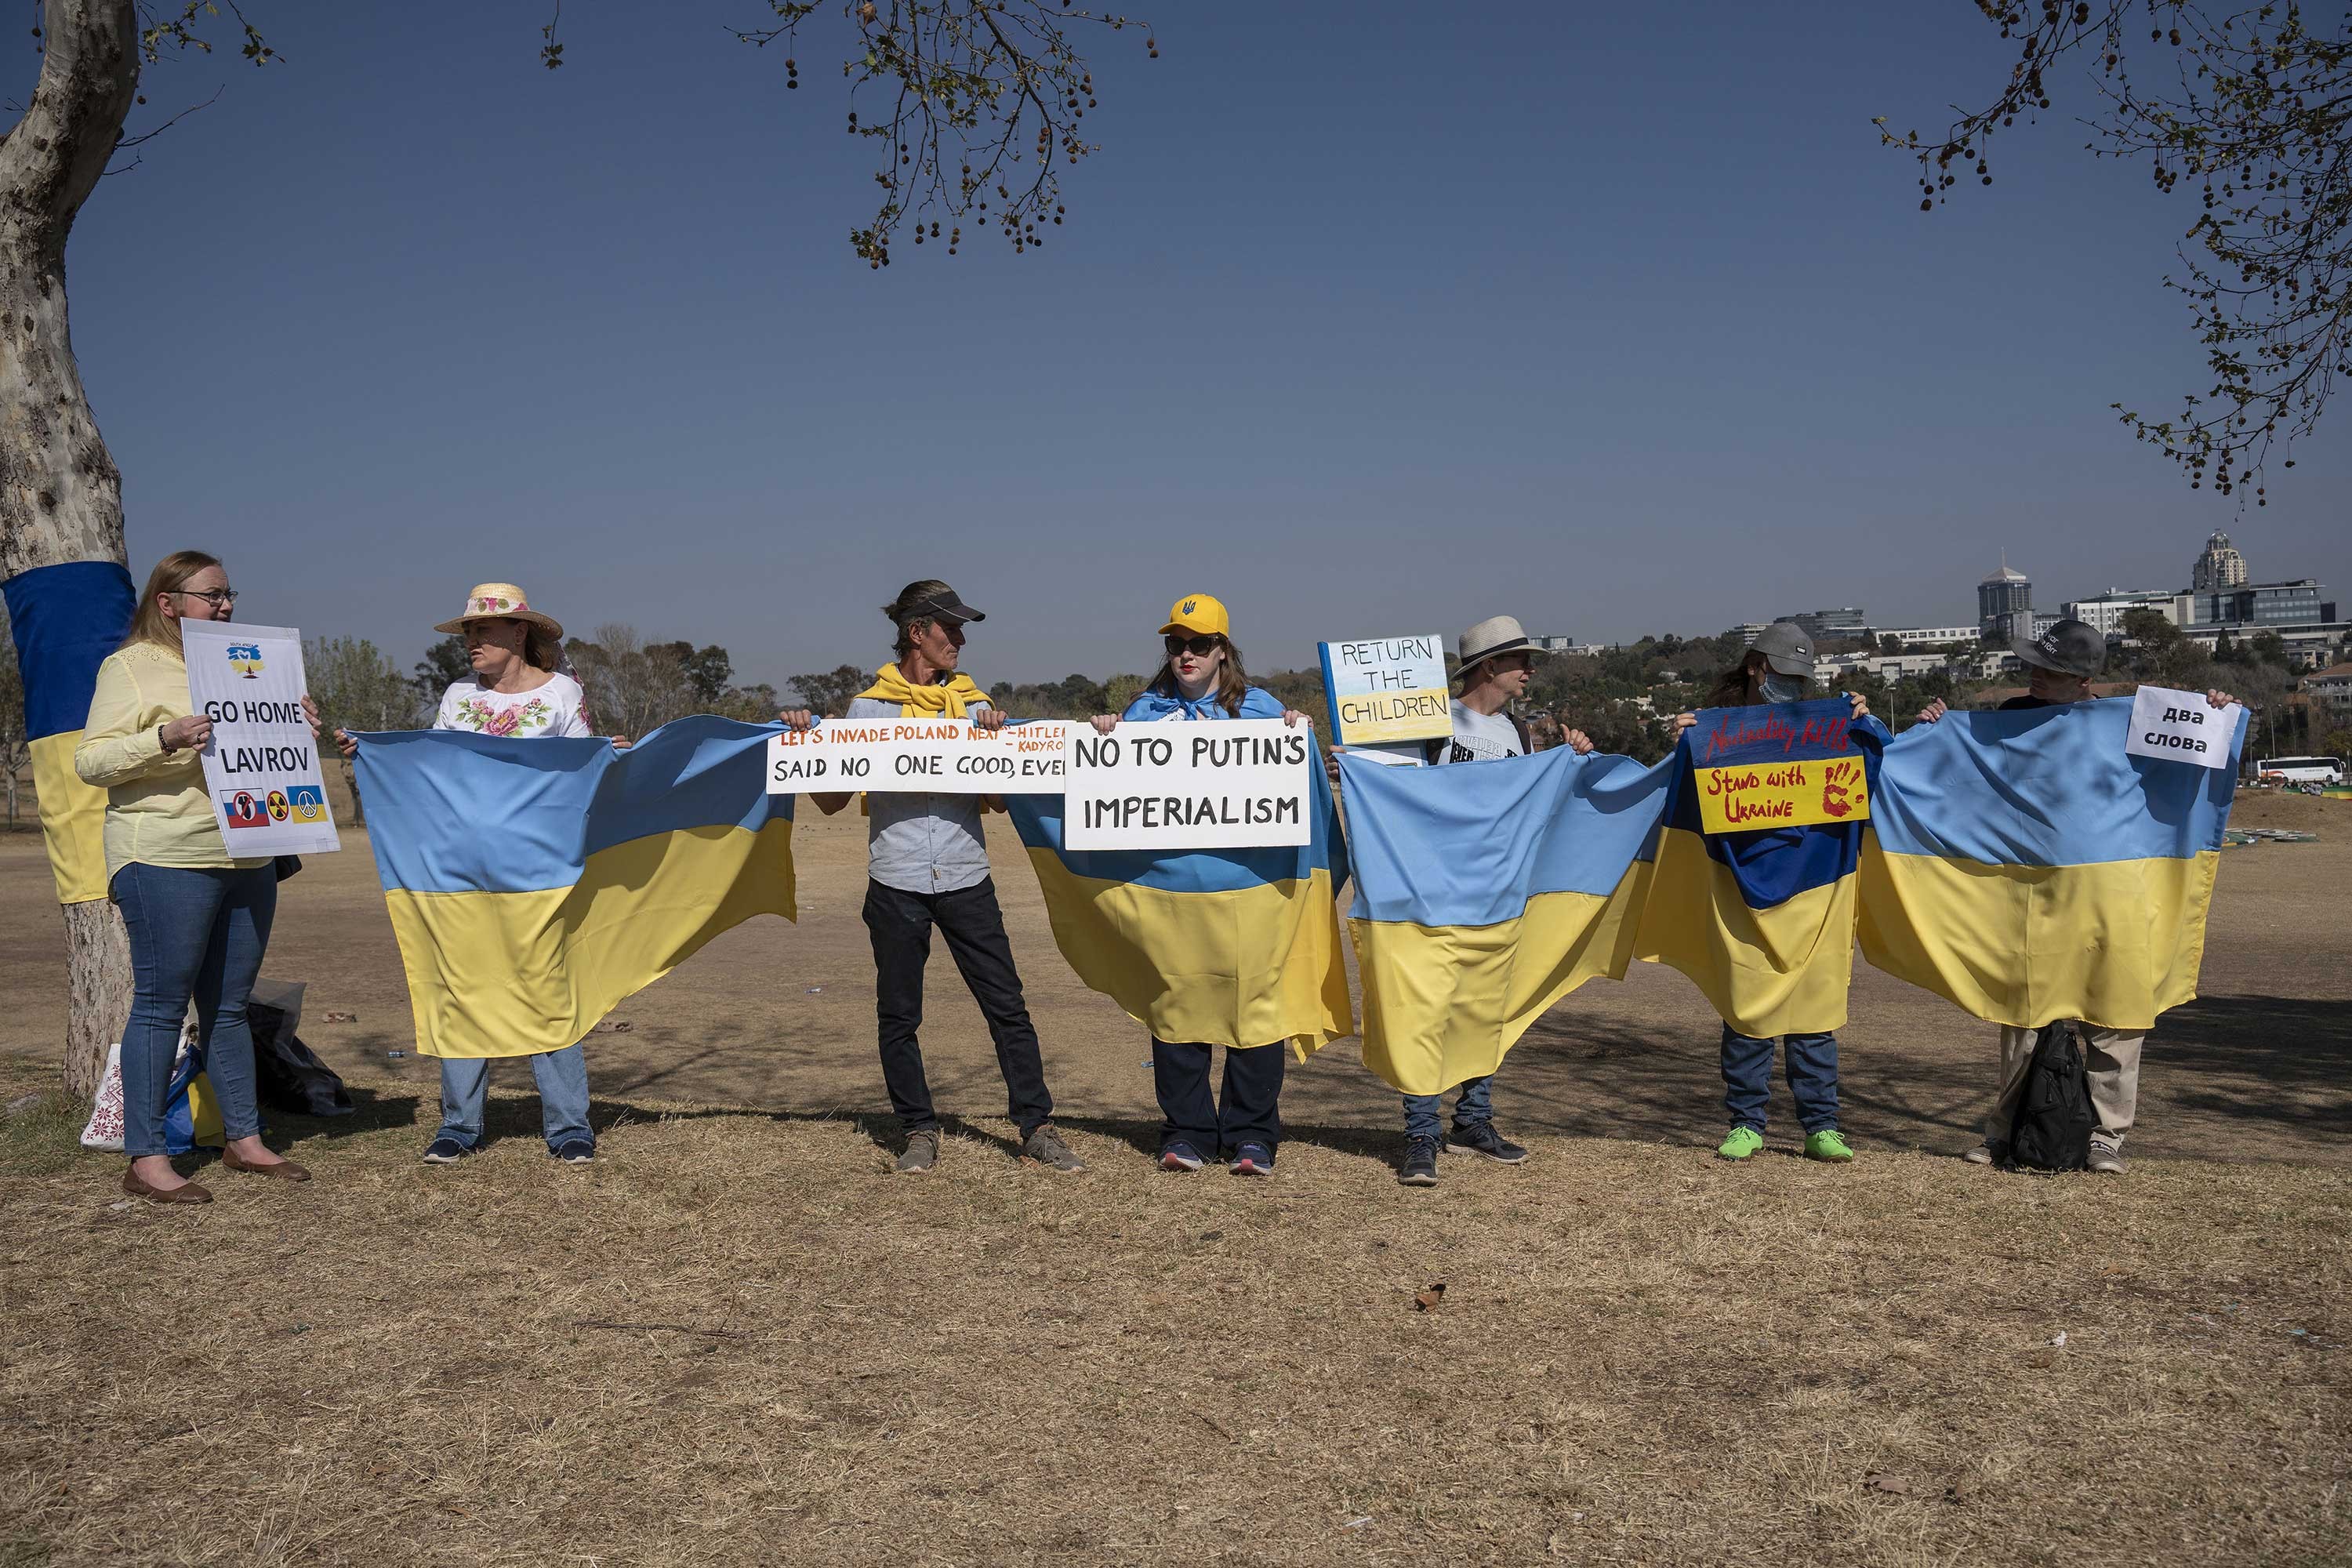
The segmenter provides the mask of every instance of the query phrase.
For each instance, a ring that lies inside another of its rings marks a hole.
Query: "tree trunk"
[[[71,998],[64,1075],[66,1092],[87,1100],[95,1094],[111,1043],[120,1039],[129,1014],[131,995],[131,961],[123,925],[114,903],[104,900],[62,906],[68,934],[68,981]]]
[[[68,322],[65,254],[72,222],[111,158],[136,89],[139,67],[135,0],[44,0],[42,70],[25,113],[0,143],[0,579],[49,565],[88,561],[126,562],[119,471],[97,427],[73,356]],[[65,905],[71,985],[66,1079],[68,1090],[88,1095],[129,1010],[130,966],[120,919],[110,902]]]

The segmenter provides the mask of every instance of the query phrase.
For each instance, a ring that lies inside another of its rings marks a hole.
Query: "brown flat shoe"
[[[125,1194],[158,1204],[172,1205],[207,1204],[213,1201],[213,1194],[205,1188],[192,1181],[173,1188],[164,1189],[152,1186],[131,1171],[126,1170],[121,1180],[121,1189]]]
[[[260,1175],[273,1179],[299,1183],[310,1181],[312,1175],[304,1166],[290,1161],[281,1160],[267,1163],[248,1163],[232,1150],[224,1150],[221,1161],[223,1167],[232,1171]]]

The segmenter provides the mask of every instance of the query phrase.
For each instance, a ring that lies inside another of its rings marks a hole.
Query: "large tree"
[[[2206,391],[2187,393],[2177,417],[2151,417],[2116,403],[2122,422],[2176,464],[2192,486],[2228,494],[2251,485],[2256,505],[2265,504],[2265,462],[2274,449],[2290,468],[2294,441],[2315,426],[2337,376],[2352,369],[2352,16],[2342,5],[2308,8],[2292,0],[2219,7],[2176,0],[1974,0],[1989,25],[2017,47],[2007,81],[1979,107],[1962,110],[1941,135],[1881,133],[1919,159],[1922,210],[1933,210],[1971,182],[1990,184],[1990,144],[2022,117],[2031,121],[2074,89],[2096,96],[2089,150],[2100,156],[2144,163],[2159,192],[2192,194],[2198,203],[2165,284],[2189,301],[2211,379]]]
[[[207,28],[222,28],[256,66],[278,58],[235,0],[172,0],[143,10],[138,0],[42,0],[39,77],[21,116],[0,141],[0,582],[76,563],[126,565],[120,473],[99,430],[75,363],[68,324],[65,255],[74,220],[122,145],[143,67],[167,52],[213,48]],[[1122,30],[1139,24],[1041,0],[770,0],[772,25],[735,34],[753,47],[782,47],[785,87],[797,89],[799,68],[791,47],[803,33],[833,26],[849,93],[848,129],[877,153],[877,211],[850,226],[849,243],[875,269],[888,265],[899,237],[960,248],[965,222],[993,227],[1018,253],[1040,247],[1062,217],[1060,171],[1097,150],[1079,132],[1096,85],[1073,40],[1081,24]],[[71,1000],[65,1074],[69,1091],[87,1094],[128,1010],[130,975],[121,923],[107,900],[88,890],[66,904]],[[563,63],[556,14],[542,30],[541,58],[551,68]],[[53,864],[67,859],[53,839]]]

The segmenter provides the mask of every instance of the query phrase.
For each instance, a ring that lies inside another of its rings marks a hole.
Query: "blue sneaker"
[[[1228,1168],[1232,1173],[1244,1176],[1271,1176],[1274,1172],[1274,1155],[1270,1148],[1262,1142],[1248,1142],[1239,1145]]]
[[[424,1163],[435,1164],[454,1164],[471,1153],[471,1148],[453,1136],[442,1134],[435,1138],[421,1156]]]
[[[551,1156],[566,1163],[580,1164],[593,1163],[595,1156],[594,1144],[585,1139],[574,1139],[551,1151]]]
[[[1158,1161],[1162,1171],[1187,1173],[1196,1173],[1203,1167],[1204,1161],[1190,1144],[1180,1142],[1169,1143],[1161,1152]]]

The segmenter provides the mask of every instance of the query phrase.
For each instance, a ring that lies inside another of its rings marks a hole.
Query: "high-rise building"
[[[2231,545],[2227,532],[2217,531],[2210,534],[2206,548],[2193,565],[2191,589],[2198,593],[2221,592],[2244,586],[2250,582],[2250,572],[2242,554]]]
[[[2007,566],[2005,554],[1999,569],[1980,581],[1978,590],[1980,627],[1990,636],[1998,631],[1993,623],[2032,609],[2032,583],[2025,574]],[[2004,638],[2030,634],[2030,630],[2015,632],[2001,630],[1998,634]],[[2025,624],[2030,628],[2030,615]]]

